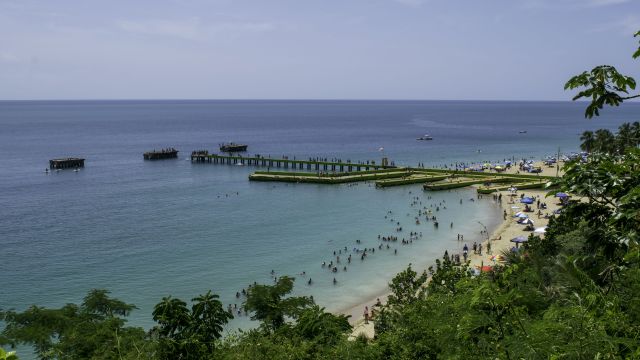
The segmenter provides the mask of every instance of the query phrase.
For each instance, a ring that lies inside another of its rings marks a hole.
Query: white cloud
[[[416,7],[421,5],[425,3],[427,1],[425,0],[393,0],[396,2],[405,5],[412,6]]]
[[[200,20],[197,18],[190,18],[185,20],[166,20],[158,19],[136,20],[120,20],[116,22],[117,27],[124,31],[149,35],[157,35],[170,36],[188,39],[193,39],[197,37],[200,31]]]
[[[275,24],[267,22],[236,21],[222,22],[213,22],[209,23],[204,21],[199,18],[191,18],[182,20],[149,19],[141,20],[121,20],[116,22],[116,26],[123,31],[148,35],[169,36],[192,40],[221,34],[256,33],[266,32],[275,29]]]
[[[587,6],[593,7],[597,7],[615,5],[629,2],[629,0],[588,0],[587,2]]]
[[[630,2],[630,0],[522,0],[523,7],[527,9],[553,9],[558,7],[581,8],[603,7],[622,4]]]
[[[20,63],[22,59],[15,54],[10,52],[0,52],[0,63]]]
[[[630,36],[634,34],[640,30],[640,17],[635,15],[629,15],[618,20],[600,25],[593,28],[590,32],[608,32],[612,31],[620,34],[624,36]]]

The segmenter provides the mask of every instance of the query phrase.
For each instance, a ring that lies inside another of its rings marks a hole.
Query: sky
[[[639,43],[632,35],[640,28],[640,0],[101,0],[0,0],[0,100],[57,99],[422,99],[445,100],[569,100],[573,93],[562,90],[564,83],[571,76],[601,64],[614,65],[625,74],[639,77],[640,61],[632,60],[631,55]]]

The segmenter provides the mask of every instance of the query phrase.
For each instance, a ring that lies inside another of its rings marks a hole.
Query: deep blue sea
[[[623,121],[636,121],[640,105],[627,104],[594,120],[583,119],[584,103],[553,102],[388,101],[0,101],[0,308],[23,309],[32,304],[54,306],[80,301],[90,288],[108,288],[112,295],[140,307],[131,315],[131,324],[152,327],[151,307],[168,294],[187,300],[211,289],[226,303],[239,303],[234,294],[251,282],[271,283],[271,273],[297,275],[296,293],[311,295],[330,311],[347,308],[384,291],[391,277],[411,263],[420,268],[428,265],[445,250],[460,247],[455,234],[463,233],[468,241],[479,238],[480,223],[492,227],[502,211],[490,200],[471,202],[473,190],[424,193],[418,185],[379,190],[369,184],[331,186],[248,182],[248,175],[257,168],[189,163],[190,151],[204,148],[216,153],[218,143],[229,141],[249,144],[249,154],[305,158],[312,156],[358,160],[379,160],[383,153],[397,164],[437,166],[454,162],[481,162],[517,158],[539,158],[552,153],[578,151],[578,135],[586,129],[615,128]],[[356,255],[347,270],[333,274],[320,267],[321,261],[331,261],[335,250],[378,246],[377,234],[390,234],[408,238],[408,231],[421,231],[424,237],[410,245],[393,244],[390,250],[377,251],[362,262]],[[444,225],[436,231],[431,223],[415,224],[413,218],[418,207],[410,205],[416,195],[424,206],[442,206],[437,215]],[[45,174],[49,159],[70,156],[86,157],[86,167],[78,172],[64,171]],[[142,152],[171,146],[181,150],[178,160],[143,161]],[[417,137],[429,133],[434,141],[416,141]],[[230,327],[246,326],[246,318],[235,321]],[[396,233],[397,221],[403,225],[403,233]],[[310,276],[314,285],[306,285]]]

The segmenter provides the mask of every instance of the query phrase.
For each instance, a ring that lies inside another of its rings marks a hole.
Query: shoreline
[[[488,240],[485,238],[481,240],[473,239],[465,243],[469,245],[468,259],[469,267],[481,270],[481,266],[493,266],[500,263],[490,258],[497,255],[503,251],[507,251],[516,245],[509,240],[518,236],[529,236],[530,232],[523,230],[523,225],[517,223],[513,215],[525,207],[519,202],[520,194],[538,199],[543,203],[547,203],[547,207],[542,214],[551,214],[560,207],[554,197],[545,198],[547,191],[538,189],[527,189],[517,193],[517,196],[509,196],[509,191],[500,191],[486,196],[497,196],[502,195],[502,201],[498,204],[506,213],[506,218],[496,223],[489,233]],[[384,305],[391,291],[387,290],[354,306],[345,308],[335,313],[346,315],[351,315],[348,322],[354,327],[350,336],[351,340],[361,334],[369,338],[374,338],[374,321],[370,320],[368,324],[364,324],[364,317],[363,313],[366,305],[371,310],[379,298]],[[548,225],[548,219],[537,216],[537,209],[535,203],[530,206],[535,211],[528,213],[535,224],[535,229]],[[475,254],[472,249],[473,240],[482,245],[484,254]],[[491,254],[487,253],[486,249],[489,242],[491,243]],[[450,254],[457,254],[457,251],[449,251]],[[431,264],[435,263],[435,258]]]
[[[353,305],[348,305],[340,308],[333,312],[337,314],[350,315],[349,322],[355,328],[356,325],[364,321],[363,314],[364,307],[367,306],[371,309],[378,299],[384,304],[391,293],[387,285],[384,290],[377,292],[376,294],[367,296],[366,299]],[[418,264],[412,264],[412,269],[419,274],[423,271],[428,271],[428,267],[435,266],[435,259],[441,259],[444,254]],[[473,233],[467,241],[470,248],[474,241],[479,243],[485,241],[485,234]],[[488,229],[490,234],[497,232],[507,221],[500,220],[489,224]],[[462,259],[462,248],[465,242],[459,241],[455,247],[446,249],[449,254],[459,254]],[[501,210],[505,207],[503,205],[494,200],[485,200],[488,201],[494,201],[493,205]],[[475,255],[470,250],[469,255],[469,261]],[[393,277],[388,279],[387,284],[392,280]],[[491,196],[489,195],[481,195],[484,196]]]

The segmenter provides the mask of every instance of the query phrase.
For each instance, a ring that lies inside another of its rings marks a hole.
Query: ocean
[[[336,185],[260,183],[248,181],[248,175],[259,168],[190,163],[190,151],[203,148],[215,153],[219,143],[231,141],[250,145],[247,153],[294,158],[322,157],[356,161],[377,160],[386,155],[398,165],[440,166],[460,162],[501,161],[508,158],[534,158],[579,150],[579,134],[586,129],[608,128],[615,130],[620,123],[634,120],[640,105],[629,104],[590,121],[583,118],[585,103],[551,102],[396,101],[2,101],[0,110],[0,308],[22,310],[32,304],[51,307],[80,301],[91,288],[107,288],[113,296],[137,306],[128,324],[151,328],[151,310],[166,295],[188,300],[211,289],[226,304],[241,304],[234,294],[251,283],[272,283],[271,273],[296,276],[295,294],[313,295],[316,302],[332,311],[343,310],[384,292],[392,276],[410,264],[422,270],[446,250],[459,250],[456,234],[464,234],[467,243],[480,239],[482,226],[495,227],[503,211],[489,199],[470,201],[476,195],[472,189],[427,193],[418,185],[377,190],[371,183]],[[345,252],[366,248],[377,249],[364,260],[355,255],[346,272],[331,273],[320,265],[333,259],[333,251]],[[84,170],[45,173],[49,159],[68,156],[86,158]],[[172,146],[180,151],[178,160],[143,161],[142,152]],[[410,245],[392,244],[389,250],[379,248],[378,235],[392,235],[408,239],[411,230],[424,234]],[[426,206],[434,210],[442,226],[436,230],[431,222],[414,223],[416,209]],[[252,326],[244,316],[233,321],[227,328]],[[434,137],[434,141],[415,141],[426,133]],[[395,232],[399,221],[404,231]]]

